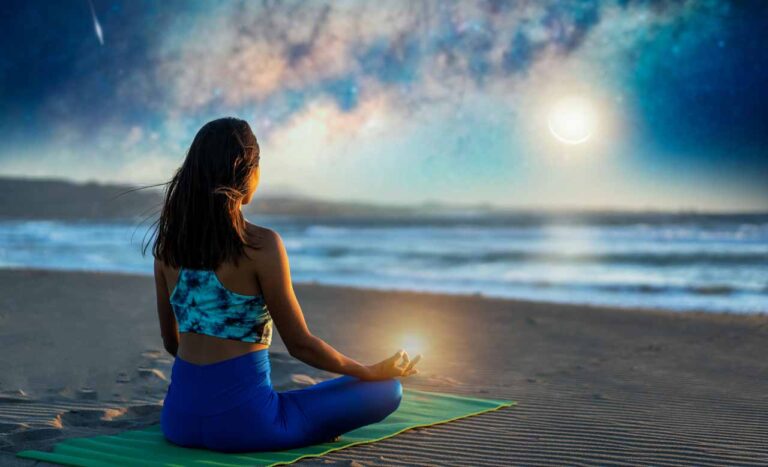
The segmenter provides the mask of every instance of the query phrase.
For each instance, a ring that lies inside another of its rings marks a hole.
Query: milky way
[[[181,160],[194,132],[208,120],[227,114],[249,120],[263,148],[267,189],[287,189],[330,198],[379,199],[404,202],[432,199],[528,205],[556,205],[566,199],[587,206],[609,205],[670,208],[753,209],[768,204],[765,108],[768,104],[765,43],[768,18],[763,2],[566,1],[474,2],[230,2],[184,1],[146,2],[94,0],[90,2],[4,2],[0,124],[7,140],[0,152],[0,173],[149,182],[164,180]],[[551,164],[560,149],[540,143],[534,116],[545,94],[571,90],[601,99],[606,109],[603,121],[621,130],[593,138],[605,147],[590,148],[601,159],[565,168]],[[596,167],[605,175],[596,182]]]

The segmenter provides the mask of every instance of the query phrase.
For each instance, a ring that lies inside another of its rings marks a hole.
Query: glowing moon
[[[547,120],[549,130],[554,137],[561,142],[568,144],[575,145],[583,143],[590,139],[594,133],[596,122],[596,118],[594,110],[590,102],[584,98],[578,97],[567,97],[557,102],[550,110]]]

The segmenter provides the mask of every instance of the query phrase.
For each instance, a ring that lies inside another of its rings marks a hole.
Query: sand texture
[[[351,448],[300,464],[348,465],[768,465],[768,317],[627,310],[530,303],[481,297],[366,290],[305,284],[295,288],[311,329],[341,350],[366,363],[389,355],[406,342],[423,347],[422,374],[405,380],[407,387],[518,401],[517,406],[426,429],[418,429],[375,444]],[[0,465],[46,464],[17,458],[12,454],[23,449],[49,449],[55,441],[68,437],[110,433],[157,423],[173,359],[161,349],[152,277],[118,274],[0,269]],[[271,352],[274,384],[280,389],[301,386],[334,376],[307,366],[289,357],[278,337]]]

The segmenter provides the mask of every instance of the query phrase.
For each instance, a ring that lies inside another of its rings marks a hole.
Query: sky
[[[261,146],[261,194],[296,194],[332,200],[401,204],[437,202],[530,208],[731,211],[768,211],[768,3],[760,1],[387,1],[179,1],[105,0],[3,1],[0,5],[0,135],[0,175],[63,178],[71,180],[147,184],[166,182],[183,160],[196,131],[208,121],[229,115],[248,120]],[[558,126],[561,121],[576,121],[577,128]]]

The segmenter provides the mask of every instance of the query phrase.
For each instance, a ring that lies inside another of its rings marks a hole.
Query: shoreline
[[[618,459],[636,465],[689,465],[760,464],[768,460],[768,411],[768,360],[768,316],[725,313],[636,310],[529,302],[476,296],[367,289],[296,283],[295,290],[310,329],[340,351],[366,364],[378,361],[404,346],[410,353],[422,346],[421,374],[402,380],[406,388],[516,401],[515,407],[401,435],[373,444],[335,452],[304,464],[414,465],[463,463],[473,465],[548,464],[599,464]],[[153,277],[139,274],[0,268],[0,465],[43,465],[13,457],[22,449],[49,449],[58,439],[105,434],[157,424],[174,359],[163,350],[157,319]],[[336,376],[310,367],[288,355],[277,332],[270,351],[273,383],[278,390],[302,387]]]
[[[293,281],[294,285],[300,287],[313,287],[335,289],[342,291],[359,291],[385,294],[393,293],[416,296],[420,295],[461,297],[518,304],[522,305],[571,308],[588,309],[599,311],[626,312],[635,313],[655,313],[700,316],[732,316],[755,317],[759,320],[768,320],[768,310],[753,312],[725,311],[710,311],[691,309],[680,309],[653,307],[624,306],[589,303],[572,303],[556,301],[536,300],[492,295],[482,292],[453,292],[413,289],[408,289],[362,286],[343,284],[332,284],[313,280],[311,281]],[[152,274],[136,272],[118,271],[107,271],[96,269],[75,269],[57,268],[2,266],[0,271],[15,271],[20,272],[27,271],[39,273],[69,273],[98,274],[148,278],[153,278]]]

